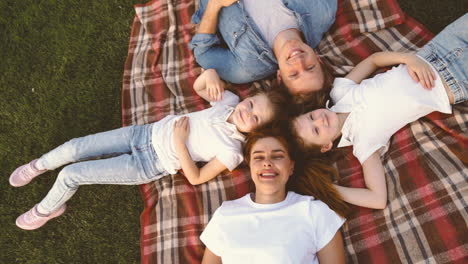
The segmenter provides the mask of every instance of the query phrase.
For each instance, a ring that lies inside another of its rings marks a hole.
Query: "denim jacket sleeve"
[[[230,49],[221,45],[221,42],[217,34],[199,34],[194,35],[190,43],[190,49],[193,50],[197,63],[202,67],[206,69],[215,69],[220,77],[224,80],[233,83],[247,83],[254,80],[253,76],[244,70],[242,66]]]

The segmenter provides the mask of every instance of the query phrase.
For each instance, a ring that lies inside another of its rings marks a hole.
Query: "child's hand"
[[[173,130],[174,134],[174,142],[176,149],[180,146],[185,146],[186,141],[190,132],[190,129],[189,118],[185,116],[175,121]]]
[[[217,74],[216,70],[212,69],[208,69],[202,74],[205,74],[206,86],[207,95],[210,101],[218,101],[222,99],[222,94],[224,91],[225,83],[220,79],[218,74]]]
[[[407,58],[406,63],[408,70],[408,72],[414,81],[419,82],[426,89],[430,90],[434,87],[435,75],[430,65],[423,60],[417,56],[413,54],[408,54]]]

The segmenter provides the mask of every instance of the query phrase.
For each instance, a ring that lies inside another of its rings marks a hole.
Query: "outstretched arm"
[[[226,169],[225,165],[216,158],[210,161],[201,168],[198,168],[192,158],[186,146],[186,141],[190,132],[189,120],[188,117],[183,117],[175,122],[174,127],[174,139],[175,149],[180,163],[185,175],[189,182],[193,185],[197,185],[206,182],[215,177],[219,174]]]
[[[385,51],[383,52],[378,52],[373,54],[361,62],[345,77],[352,80],[357,83],[358,83],[367,78],[377,70],[378,68],[388,66],[399,64],[406,64],[408,67],[408,71],[413,80],[417,82],[421,82],[422,86],[427,89],[431,89],[434,85],[435,76],[429,64],[422,60],[422,59],[411,53],[406,53]]]
[[[352,188],[335,185],[336,188],[345,201],[355,205],[376,209],[385,209],[387,202],[387,193],[384,169],[378,151],[376,151],[362,164],[364,177],[366,188]]]

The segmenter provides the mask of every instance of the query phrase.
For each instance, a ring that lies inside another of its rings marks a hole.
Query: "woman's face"
[[[272,137],[267,137],[258,140],[252,147],[249,160],[251,175],[252,178],[256,187],[256,194],[262,194],[269,195],[285,191],[286,184],[294,169],[294,161],[292,161],[285,146],[278,140]]]

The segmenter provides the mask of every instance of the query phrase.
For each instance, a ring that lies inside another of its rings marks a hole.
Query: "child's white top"
[[[234,124],[227,122],[228,118],[233,111],[235,106],[239,103],[239,97],[228,91],[225,91],[222,96],[222,100],[218,102],[211,102],[212,107],[203,110],[182,115],[169,115],[154,124],[152,135],[152,143],[156,153],[164,169],[169,173],[174,174],[181,168],[175,149],[173,138],[173,134],[174,122],[183,116],[189,117],[190,131],[186,144],[188,150],[192,159],[196,162],[200,161],[207,162],[216,157],[222,163],[230,170],[234,169],[243,161],[242,148],[242,144],[244,137],[237,129]]]
[[[342,137],[337,147],[353,145],[353,154],[362,164],[372,153],[381,148],[381,154],[385,153],[388,149],[387,145],[391,136],[401,128],[407,124],[434,111],[446,113],[451,113],[451,108],[447,94],[438,73],[433,69],[437,79],[433,90],[426,90],[417,82],[413,81],[408,72],[407,66],[402,64],[384,73],[379,74],[358,84],[349,79],[343,78],[336,78],[330,95],[335,105],[329,110],[339,113],[350,113],[342,129]]]
[[[224,202],[215,212],[202,234],[200,238],[207,248],[222,259],[223,264],[233,263],[237,264],[260,263],[277,264],[293,263],[297,264],[304,263],[318,263],[316,253],[328,244],[345,221],[324,203],[309,196],[300,195],[289,191],[285,200],[275,204],[258,204],[253,201],[250,194],[236,200]]]

